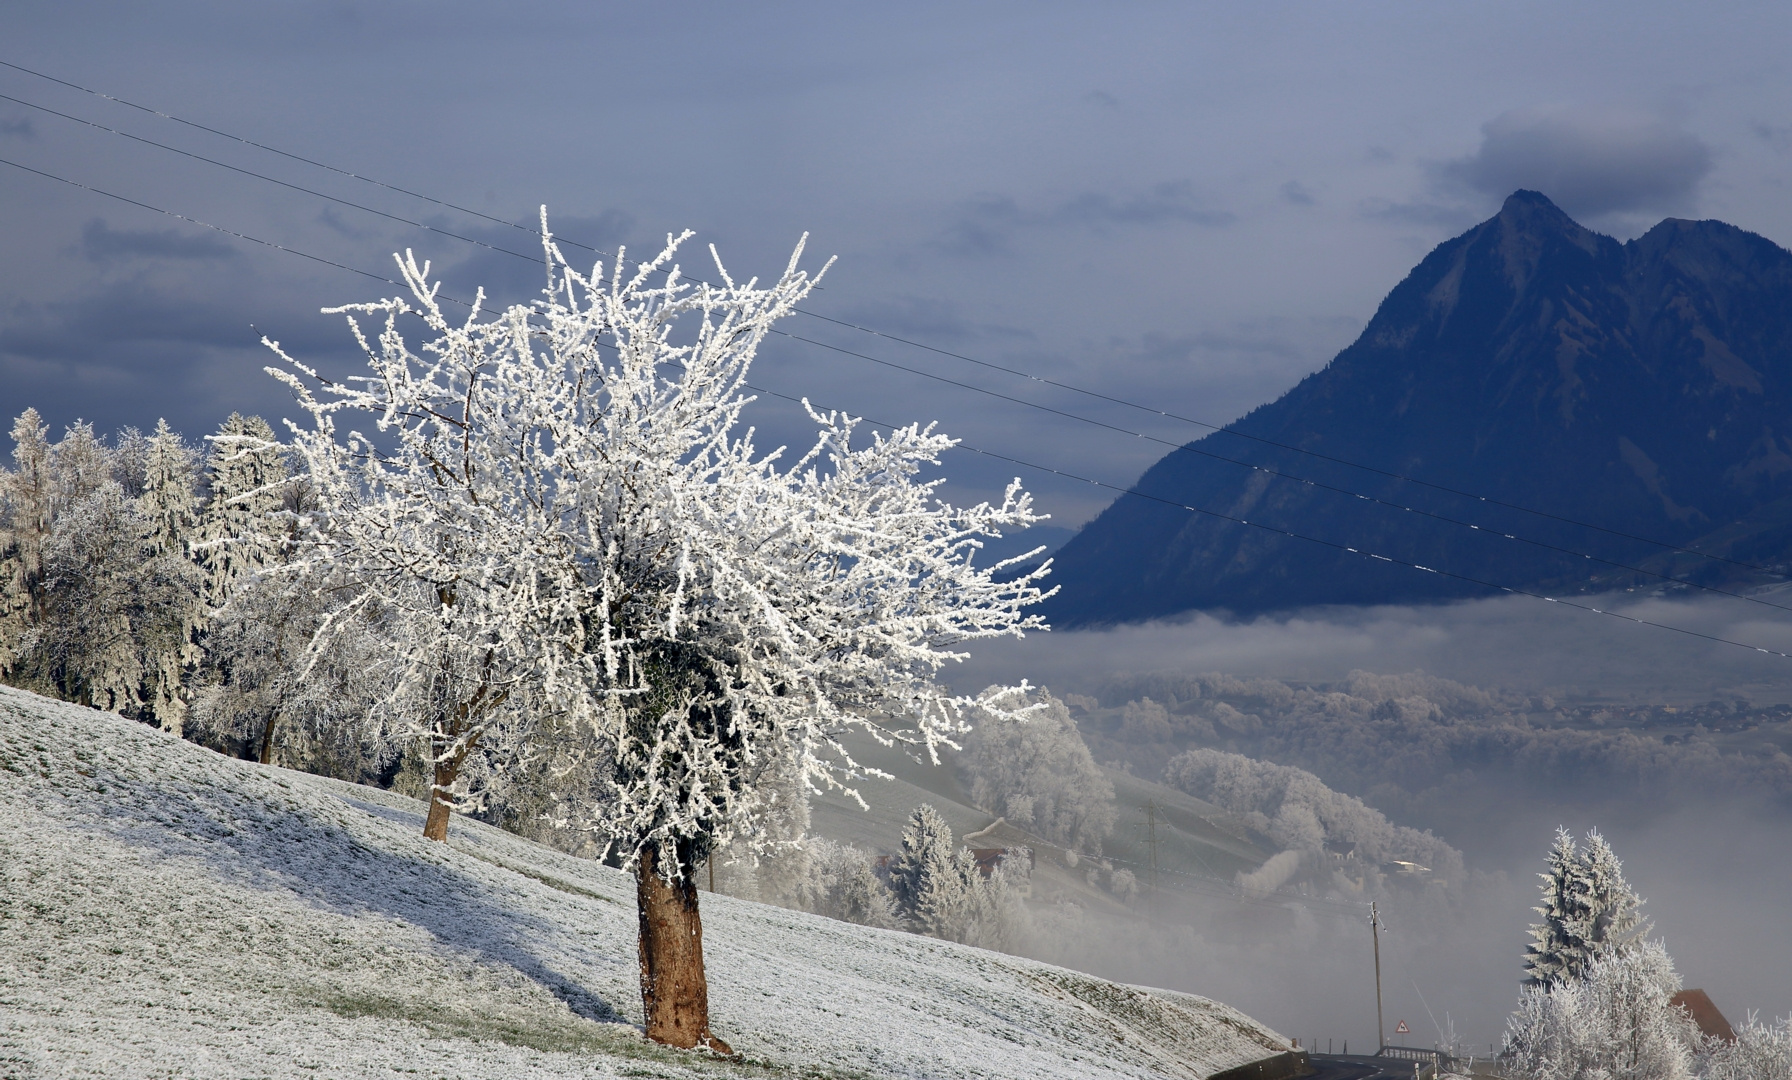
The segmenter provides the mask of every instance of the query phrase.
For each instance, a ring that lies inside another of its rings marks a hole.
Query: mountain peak
[[[1548,549],[1550,545],[1625,564],[1659,555],[1654,547],[1404,485],[1395,474],[1422,476],[1461,490],[1681,546],[1710,540],[1761,566],[1792,559],[1792,485],[1792,252],[1722,222],[1666,222],[1629,245],[1586,229],[1539,192],[1520,189],[1507,198],[1498,214],[1436,248],[1387,296],[1358,341],[1279,400],[1203,441],[1200,452],[1170,454],[1059,551],[1054,578],[1062,588],[1050,617],[1059,624],[1100,624],[1217,608],[1249,613],[1327,603],[1381,603],[1478,595],[1470,580],[1550,590],[1631,583]],[[1747,533],[1746,552],[1720,530],[1766,513]],[[1340,545],[1332,551],[1278,534],[1283,529]],[[1475,522],[1476,531],[1450,527],[1425,514]],[[1509,543],[1505,533],[1522,534],[1544,546]],[[1187,514],[1177,506],[1209,508],[1222,517]],[[1400,562],[1439,569],[1431,575],[1400,568]],[[1343,466],[1360,461],[1382,477]],[[1363,550],[1394,561],[1365,560]]]

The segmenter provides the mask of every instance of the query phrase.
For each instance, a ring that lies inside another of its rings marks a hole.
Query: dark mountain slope
[[[1792,492],[1792,252],[1721,222],[1668,220],[1625,245],[1580,227],[1540,194],[1520,191],[1492,219],[1439,246],[1390,293],[1358,340],[1288,394],[1190,447],[1618,561],[1667,563],[1657,547],[1451,495],[1241,437],[1240,433],[1669,543],[1747,539],[1748,558],[1782,560],[1792,548],[1792,512],[1768,505]],[[1488,589],[1186,511],[1128,493],[1082,530],[1058,555],[1053,621],[1061,626],[1129,621],[1208,607],[1244,613],[1315,604],[1436,600],[1486,594]],[[1162,458],[1133,488],[1143,493],[1506,585],[1572,590],[1636,581],[1601,564],[1447,524],[1183,450]],[[1674,571],[1721,577],[1720,565],[1682,560]]]

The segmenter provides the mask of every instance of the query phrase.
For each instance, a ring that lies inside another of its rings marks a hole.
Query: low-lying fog
[[[1426,674],[1505,694],[1509,709],[1559,736],[1578,738],[1562,726],[1595,728],[1649,759],[1632,769],[1621,756],[1580,764],[1567,749],[1543,766],[1451,773],[1441,788],[1403,799],[1397,791],[1364,791],[1361,756],[1402,752],[1365,728],[1355,769],[1329,768],[1323,755],[1290,762],[1386,811],[1396,823],[1430,829],[1464,853],[1474,883],[1447,915],[1386,904],[1382,959],[1388,1040],[1430,1046],[1452,1024],[1464,1047],[1484,1052],[1498,1039],[1515,998],[1542,859],[1558,824],[1582,834],[1596,827],[1610,839],[1689,987],[1703,987],[1731,1020],[1792,1014],[1792,937],[1785,920],[1792,894],[1792,776],[1785,714],[1687,736],[1633,720],[1640,706],[1694,706],[1721,700],[1734,716],[1792,700],[1792,660],[1519,596],[1441,606],[1322,610],[1236,622],[1210,617],[1105,630],[1040,634],[1019,642],[982,643],[951,677],[961,690],[1025,678],[1063,695],[1090,695],[1115,708],[1147,672],[1178,677],[1209,673],[1296,683],[1341,683],[1354,671]],[[1163,910],[1165,926],[1141,939],[1133,930],[1063,956],[1109,976],[1203,993],[1234,1003],[1302,1042],[1373,1048],[1376,1023],[1368,921],[1351,906],[1322,904],[1266,919],[1230,900],[1186,895]],[[1770,650],[1792,652],[1792,612],[1734,600],[1617,596],[1574,601]],[[1762,596],[1792,608],[1792,591]],[[1611,720],[1597,705],[1631,710]]]

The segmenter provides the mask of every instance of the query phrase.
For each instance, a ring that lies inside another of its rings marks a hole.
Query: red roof
[[[1702,1034],[1731,1042],[1736,1041],[1736,1036],[1730,1024],[1703,989],[1685,989],[1670,998],[1670,1003],[1686,1010],[1692,1017]]]

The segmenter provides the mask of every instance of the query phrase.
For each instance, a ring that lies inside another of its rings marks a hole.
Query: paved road
[[[1310,1055],[1310,1062],[1315,1071],[1307,1080],[1410,1080],[1412,1073],[1412,1063],[1366,1057],[1322,1055]]]

